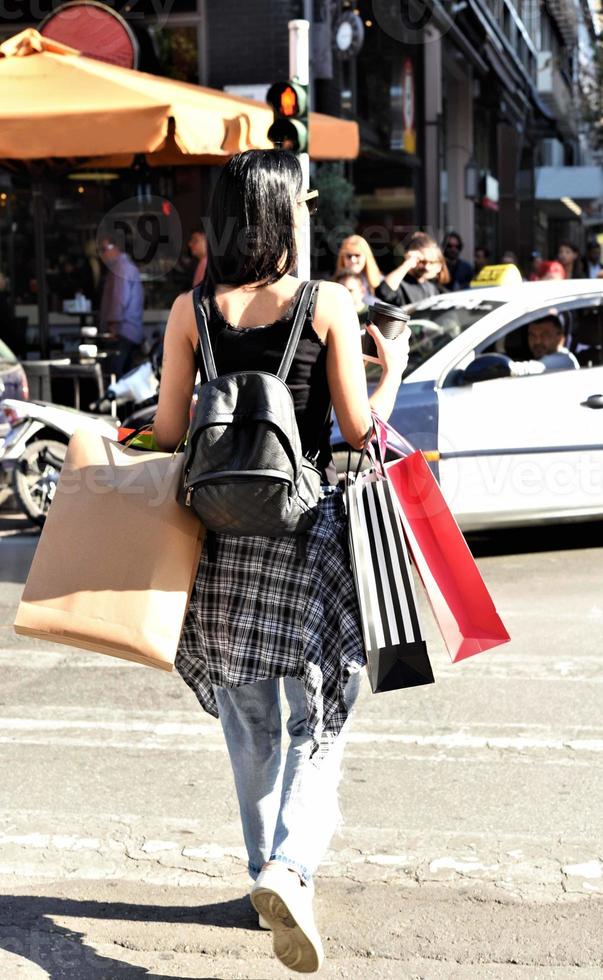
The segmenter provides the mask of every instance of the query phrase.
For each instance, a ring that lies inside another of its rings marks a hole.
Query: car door
[[[523,377],[499,377],[460,387],[443,387],[438,390],[439,408],[438,450],[440,454],[439,475],[443,491],[454,513],[465,528],[538,520],[603,514],[603,415],[602,398],[595,397],[603,392],[603,367],[598,356],[592,366]],[[583,308],[590,313],[600,300],[566,304],[565,309],[578,318]],[[547,312],[535,310],[529,317],[508,325],[509,332]]]

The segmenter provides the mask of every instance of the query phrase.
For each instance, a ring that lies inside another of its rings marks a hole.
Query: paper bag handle
[[[409,441],[399,433],[388,423],[379,418],[375,413],[372,413],[374,431],[377,443],[380,449],[381,455],[384,458],[388,449],[393,452],[402,457],[406,457],[413,454],[416,450]]]

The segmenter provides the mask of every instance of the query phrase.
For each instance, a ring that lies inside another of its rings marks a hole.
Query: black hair
[[[459,243],[459,252],[463,251],[464,243],[459,233],[453,230],[447,233],[444,240],[442,248],[445,248],[450,238],[453,237],[457,239]]]
[[[483,252],[486,258],[490,257],[491,253],[489,248],[483,245],[481,245],[477,244],[474,249],[474,253],[479,251]]]
[[[575,254],[579,254],[579,250],[575,243],[567,239],[565,239],[560,241],[559,240],[558,249],[562,247],[567,247],[571,249]]]
[[[555,327],[559,333],[565,335],[566,329],[560,317],[557,313],[551,312],[552,313],[545,314],[539,317],[528,325],[530,326],[546,322],[551,322]]]
[[[282,150],[250,150],[233,156],[223,168],[212,195],[209,218],[206,228],[208,240],[207,284],[210,289],[221,283],[240,285],[252,283],[269,284],[277,281],[294,268],[297,262],[297,252],[294,231],[294,209],[302,189],[302,171],[295,154]]]

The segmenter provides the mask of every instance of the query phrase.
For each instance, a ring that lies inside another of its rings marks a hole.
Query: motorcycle
[[[11,487],[19,506],[32,522],[42,527],[54,495],[70,437],[76,429],[93,430],[112,439],[117,437],[118,420],[110,417],[102,417],[45,402],[29,402],[6,398],[0,404],[0,456],[0,486]]]
[[[19,507],[33,523],[42,527],[54,495],[70,438],[76,429],[92,430],[115,441],[118,436],[118,430],[122,424],[114,413],[119,405],[133,405],[133,413],[122,423],[125,428],[136,428],[153,422],[158,399],[158,370],[152,362],[145,362],[109,387],[104,398],[90,406],[97,414],[93,414],[46,402],[34,402],[6,399],[0,401],[0,490],[11,486]],[[111,415],[97,413],[109,410]]]

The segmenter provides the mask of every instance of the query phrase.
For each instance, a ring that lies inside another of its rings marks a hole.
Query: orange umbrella
[[[273,120],[272,110],[264,103],[110,64],[80,55],[77,51],[28,29],[0,44],[0,160],[45,160],[49,158],[91,158],[117,154],[129,162],[133,154],[149,154],[149,161],[157,165],[212,162],[228,159],[233,153],[252,148],[271,148],[266,134]],[[313,159],[354,159],[358,154],[358,124],[311,112],[309,139]]]
[[[135,154],[145,154],[152,165],[220,163],[241,150],[272,147],[266,135],[274,117],[268,105],[207,88],[152,75],[83,56],[75,50],[28,28],[0,45],[0,164],[10,169],[27,165],[35,176],[32,189],[41,350],[48,355],[48,320],[46,294],[41,173],[49,169],[51,160],[69,162],[69,170],[112,156],[114,166],[129,166]],[[309,136],[313,159],[354,159],[358,154],[358,128],[355,123],[311,113]]]
[[[233,128],[239,136],[236,149],[271,147],[266,134],[274,116],[267,106],[212,90],[124,68],[82,56],[78,52],[28,29],[0,45],[0,89],[3,95],[0,111],[0,159],[33,159],[88,157],[115,154],[154,153],[165,145],[168,135],[169,119],[173,120],[175,145],[182,154],[228,156],[235,152],[229,134]]]

